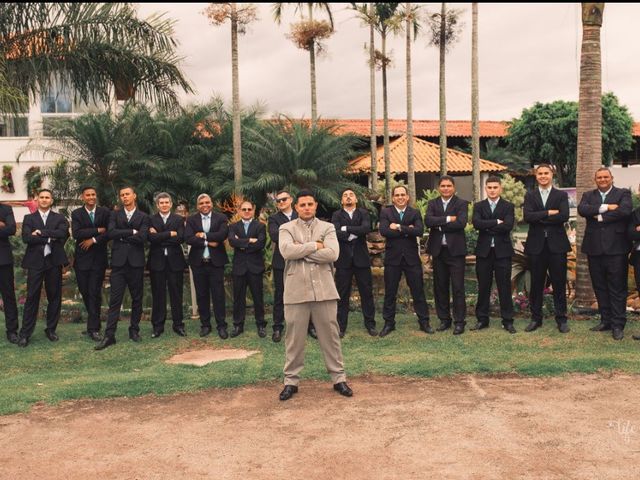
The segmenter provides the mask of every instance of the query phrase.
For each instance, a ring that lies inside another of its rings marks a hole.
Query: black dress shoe
[[[624,335],[623,333],[623,329],[617,327],[613,327],[612,330],[612,337],[613,339],[618,341],[623,339]]]
[[[87,337],[95,342],[100,342],[102,339],[102,337],[99,332],[87,332]]]
[[[136,343],[141,342],[141,337],[138,332],[132,331],[134,332],[130,332],[129,335],[130,340],[131,340]]]
[[[153,331],[151,338],[156,338],[160,337],[163,333],[162,331]]]
[[[115,337],[105,336],[100,343],[99,343],[93,348],[96,350],[102,350],[112,345],[116,345],[116,341]]]
[[[282,337],[282,332],[279,330],[274,330],[272,336],[272,341],[276,343],[280,342]]]
[[[233,329],[230,335],[231,338],[234,338],[242,334],[243,332],[243,327],[235,325],[234,324]]]
[[[59,340],[59,338],[55,332],[47,330],[45,330],[45,334],[48,339],[52,342],[55,342]]]
[[[503,327],[508,333],[513,334],[517,333],[516,329],[514,328],[513,323],[503,323]]]
[[[339,336],[340,338],[344,338],[345,334],[346,336],[346,331],[341,329],[339,331]]]
[[[334,390],[338,392],[339,394],[347,397],[351,397],[353,394],[353,392],[346,382],[340,382],[338,383],[333,385]]]
[[[266,331],[265,327],[258,327],[257,332],[259,337],[261,338],[265,338],[266,336]]]
[[[640,340],[640,335],[632,335],[633,340]]]
[[[285,401],[291,398],[294,394],[298,392],[298,387],[296,386],[290,385],[286,385],[282,391],[279,396],[280,401]]]
[[[451,323],[443,322],[441,322],[439,326],[436,329],[436,331],[440,332],[448,330],[451,326]]]
[[[225,340],[229,338],[229,335],[227,331],[226,327],[221,327],[216,330],[218,330],[218,334],[221,339]]]
[[[20,338],[16,333],[10,332],[12,333],[7,333],[7,339],[10,343],[14,344],[18,344]]]
[[[378,334],[377,330],[373,327],[369,328],[367,328],[367,331],[370,336],[378,336]]]
[[[568,333],[570,330],[567,322],[563,322],[558,324],[558,329],[560,333]]]
[[[596,332],[609,331],[613,328],[610,326],[612,325],[601,322],[596,325],[595,326],[590,328],[590,331]]]
[[[186,337],[186,332],[184,327],[182,326],[178,327],[173,327],[173,331],[179,336],[184,337]]]
[[[315,327],[311,326],[308,330],[308,335],[313,338],[315,339],[319,338],[317,336],[317,333]]]
[[[542,323],[538,322],[532,320],[525,328],[525,332],[531,332],[536,330],[541,327]]]
[[[379,334],[380,337],[384,337],[388,335],[390,333],[395,330],[395,327],[390,325],[385,324],[381,330]]]
[[[459,335],[465,332],[465,326],[463,325],[457,325],[455,327],[454,326],[453,335]]]
[[[27,346],[29,343],[29,338],[25,337],[20,337],[18,342],[17,344],[18,346],[23,348]]]
[[[419,322],[419,330],[420,330],[428,334],[433,334],[435,333],[433,329],[430,325],[430,323],[425,321],[426,322]]]
[[[204,337],[208,336],[211,332],[211,327],[209,326],[201,326],[200,332],[199,335],[200,337]]]
[[[487,329],[489,326],[489,324],[484,322],[477,322],[474,326],[470,327],[471,332],[472,331],[476,331],[478,330]]]

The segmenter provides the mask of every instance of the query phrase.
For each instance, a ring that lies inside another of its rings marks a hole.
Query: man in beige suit
[[[338,294],[333,277],[333,264],[339,256],[339,246],[334,226],[330,223],[318,220],[315,216],[317,204],[314,194],[306,189],[297,194],[295,206],[298,218],[282,225],[279,230],[279,249],[285,261],[284,280],[284,301],[286,329],[285,338],[286,357],[284,366],[285,386],[280,395],[280,400],[288,400],[298,391],[299,375],[304,365],[304,349],[309,321],[313,320],[327,369],[331,376],[335,390],[344,396],[350,397],[353,393],[346,382],[338,326],[336,318]]]

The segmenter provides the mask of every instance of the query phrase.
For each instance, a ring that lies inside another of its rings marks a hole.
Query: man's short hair
[[[282,190],[281,190],[276,193],[276,197],[281,194],[285,193],[289,196],[291,197],[291,195],[289,191],[284,189]]]
[[[351,188],[346,188],[341,192],[341,196],[345,194],[346,192],[350,191],[354,193],[355,196],[356,194],[356,192]]]
[[[300,198],[303,197],[312,197],[315,202],[317,202],[316,196],[315,195],[312,191],[307,189],[302,189],[304,190],[300,190],[296,196],[296,204],[297,204]]]
[[[82,186],[81,191],[81,192],[83,195],[85,191],[90,189],[96,191],[97,193],[97,189],[94,186],[90,185],[89,185]]]
[[[450,181],[455,187],[455,180],[452,176],[448,175],[444,175],[440,177],[438,184],[439,187],[443,181]]]
[[[201,193],[197,198],[196,203],[199,203],[200,200],[204,198],[209,198],[210,202],[211,200],[211,199],[210,195],[205,193]]]
[[[125,185],[121,187],[120,187],[118,191],[119,195],[123,190],[127,189],[131,189],[133,193],[136,193],[134,187],[130,185]]]
[[[489,176],[485,183],[485,184],[492,183],[497,183],[501,184],[501,179],[499,176],[493,175],[491,176]]]
[[[254,207],[255,209],[255,203],[248,199],[243,199],[238,206],[238,208],[243,207],[241,206],[247,203],[251,205],[253,209]]]
[[[172,204],[173,202],[172,198],[170,194],[166,192],[160,192],[154,196],[154,203],[157,205],[160,199],[165,199],[165,198],[169,199]]]
[[[394,195],[396,190],[399,188],[400,188],[404,189],[406,194],[409,195],[408,187],[405,185],[395,185],[397,186],[393,187],[392,192],[391,191],[392,197]]]
[[[612,177],[612,173],[610,169],[610,168],[602,166],[595,171],[594,176],[597,175],[598,172],[605,171],[609,172],[609,173]]]
[[[53,191],[47,188],[42,188],[37,191],[37,193],[38,197],[41,193],[46,192],[47,192],[53,197]]]
[[[552,165],[545,163],[539,163],[535,168],[536,173],[540,168],[546,168],[550,170],[553,174],[555,172],[554,168]]]

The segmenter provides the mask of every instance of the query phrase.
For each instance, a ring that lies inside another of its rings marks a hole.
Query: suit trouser
[[[408,265],[403,257],[400,265],[385,265],[384,270],[384,275],[385,291],[383,309],[383,317],[385,325],[395,327],[396,302],[398,289],[400,280],[403,272],[412,296],[414,310],[418,318],[419,323],[429,323],[429,313],[424,290],[423,271],[421,262],[416,265]]]
[[[465,263],[465,255],[460,255],[454,256],[450,254],[446,246],[442,246],[439,256],[433,257],[434,295],[437,314],[441,322],[445,324],[451,324],[452,320],[451,314],[450,291],[450,285],[453,299],[453,324],[463,326],[467,323],[465,322],[466,310],[466,300],[464,283]]]
[[[224,279],[224,267],[216,267],[209,263],[204,263],[199,266],[192,266],[193,277],[196,294],[196,299],[201,326],[211,328],[211,300],[213,303],[214,315],[218,329],[222,328],[227,326],[225,318],[226,314],[225,292]]]
[[[14,279],[14,268],[13,264],[0,266],[0,294],[2,297],[6,329],[7,334],[18,332],[18,312],[15,294]]]
[[[628,267],[628,260],[627,255],[601,255],[597,256],[589,255],[588,260],[589,270],[593,288],[598,303],[598,307],[602,323],[615,327],[623,329],[626,323],[626,304],[628,289],[627,283]]]
[[[375,328],[375,308],[372,290],[373,290],[372,276],[370,267],[351,267],[349,268],[336,268],[335,278],[335,282],[340,298],[338,301],[338,312],[337,317],[339,326],[341,331],[346,331],[347,327],[349,310],[349,303],[352,287],[352,278],[355,275],[357,285],[361,301],[361,307],[364,319],[364,324],[367,329]]]
[[[246,310],[246,294],[248,285],[251,292],[254,306],[254,315],[257,327],[266,327],[266,322],[264,318],[263,283],[263,273],[258,274],[247,271],[244,275],[232,275],[234,300],[233,311],[233,321],[234,325],[242,327],[244,326]]]
[[[24,338],[30,338],[34,331],[39,308],[42,285],[44,284],[48,304],[46,312],[46,330],[50,332],[55,332],[59,319],[61,308],[62,267],[51,265],[50,254],[45,260],[45,266],[41,269],[27,269],[27,296],[24,307],[22,328],[19,335]]]
[[[100,332],[100,317],[102,301],[102,287],[106,268],[102,268],[83,270],[75,269],[76,278],[78,286],[80,292],[88,315],[87,320],[87,333]]]
[[[490,296],[492,283],[494,276],[498,292],[501,316],[503,323],[513,323],[513,303],[511,293],[511,273],[512,269],[511,256],[499,258],[495,257],[495,249],[491,248],[488,257],[476,257],[476,271],[478,282],[478,295],[476,307],[476,315],[478,322],[485,324],[489,323]]]
[[[129,334],[135,333],[139,332],[139,325],[142,314],[142,308],[144,277],[144,267],[132,267],[127,262],[124,266],[118,267],[112,267],[110,279],[111,288],[107,321],[105,332],[105,337],[114,337],[116,331],[122,304],[126,288],[128,288],[131,296],[131,313],[129,330]]]
[[[282,331],[284,328],[284,305],[283,301],[284,283],[284,271],[281,269],[277,269],[273,268],[273,275],[274,288],[273,301],[273,331],[277,330]]]
[[[172,271],[168,266],[164,270],[154,271],[150,271],[150,280],[152,296],[152,311],[151,320],[154,332],[163,332],[167,314],[167,307],[166,302],[168,289],[173,325],[173,329],[184,327],[183,314],[183,292],[184,270]]]
[[[548,241],[546,238],[541,254],[529,255],[529,265],[531,272],[530,308],[532,316],[532,321],[542,324],[543,316],[542,310],[543,300],[543,294],[546,278],[548,270],[553,290],[553,294],[555,315],[556,322],[559,324],[567,321],[566,285],[567,277],[567,256],[566,252],[558,253],[552,253],[548,247]]]
[[[300,377],[299,375],[304,365],[304,353],[309,321],[313,319],[326,367],[334,384],[346,381],[338,327],[336,319],[337,305],[336,299],[327,301],[309,302],[297,304],[286,304],[284,308],[287,327],[285,335],[285,343],[286,355],[284,369],[284,385],[298,385]]]

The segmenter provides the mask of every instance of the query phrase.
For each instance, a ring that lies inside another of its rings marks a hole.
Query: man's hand
[[[455,222],[457,220],[457,216],[453,215],[455,216],[449,216],[450,220],[450,222]]]
[[[497,219],[497,224],[499,225],[505,222],[502,221],[504,220],[499,219]]]
[[[635,227],[635,230],[639,232],[640,232],[640,225],[639,225]]]
[[[204,239],[205,237],[206,239],[206,234],[203,232],[197,232],[195,235],[196,237]]]
[[[104,227],[98,227],[97,230],[99,234],[105,233],[107,229]]]
[[[152,226],[149,230],[150,233],[155,234],[157,233],[157,230],[153,227]]]
[[[617,209],[620,206],[616,204],[608,204],[608,209],[609,211],[613,211]]]
[[[6,226],[5,222],[1,221],[0,222],[0,228],[4,228]]]
[[[319,241],[316,241],[317,250],[320,250],[324,248],[324,246],[323,242]]]
[[[177,235],[177,231],[170,231],[170,237],[176,237]]]
[[[390,225],[390,229],[392,230],[396,230],[400,231],[401,229],[401,225],[397,223],[391,223]]]
[[[41,235],[41,231],[39,230],[35,230],[32,232],[32,236],[39,236]]]
[[[210,241],[212,242],[207,242],[207,245],[210,247],[216,247],[220,244],[218,242]]]
[[[250,244],[257,243],[258,239],[256,238],[252,238],[254,237],[250,238],[249,237],[249,242]]]
[[[549,217],[550,216],[559,214],[559,210],[555,210],[555,209],[553,210],[548,210],[547,212]]]
[[[91,238],[81,241],[80,244],[81,249],[86,251],[94,245],[94,242],[92,238]]]

